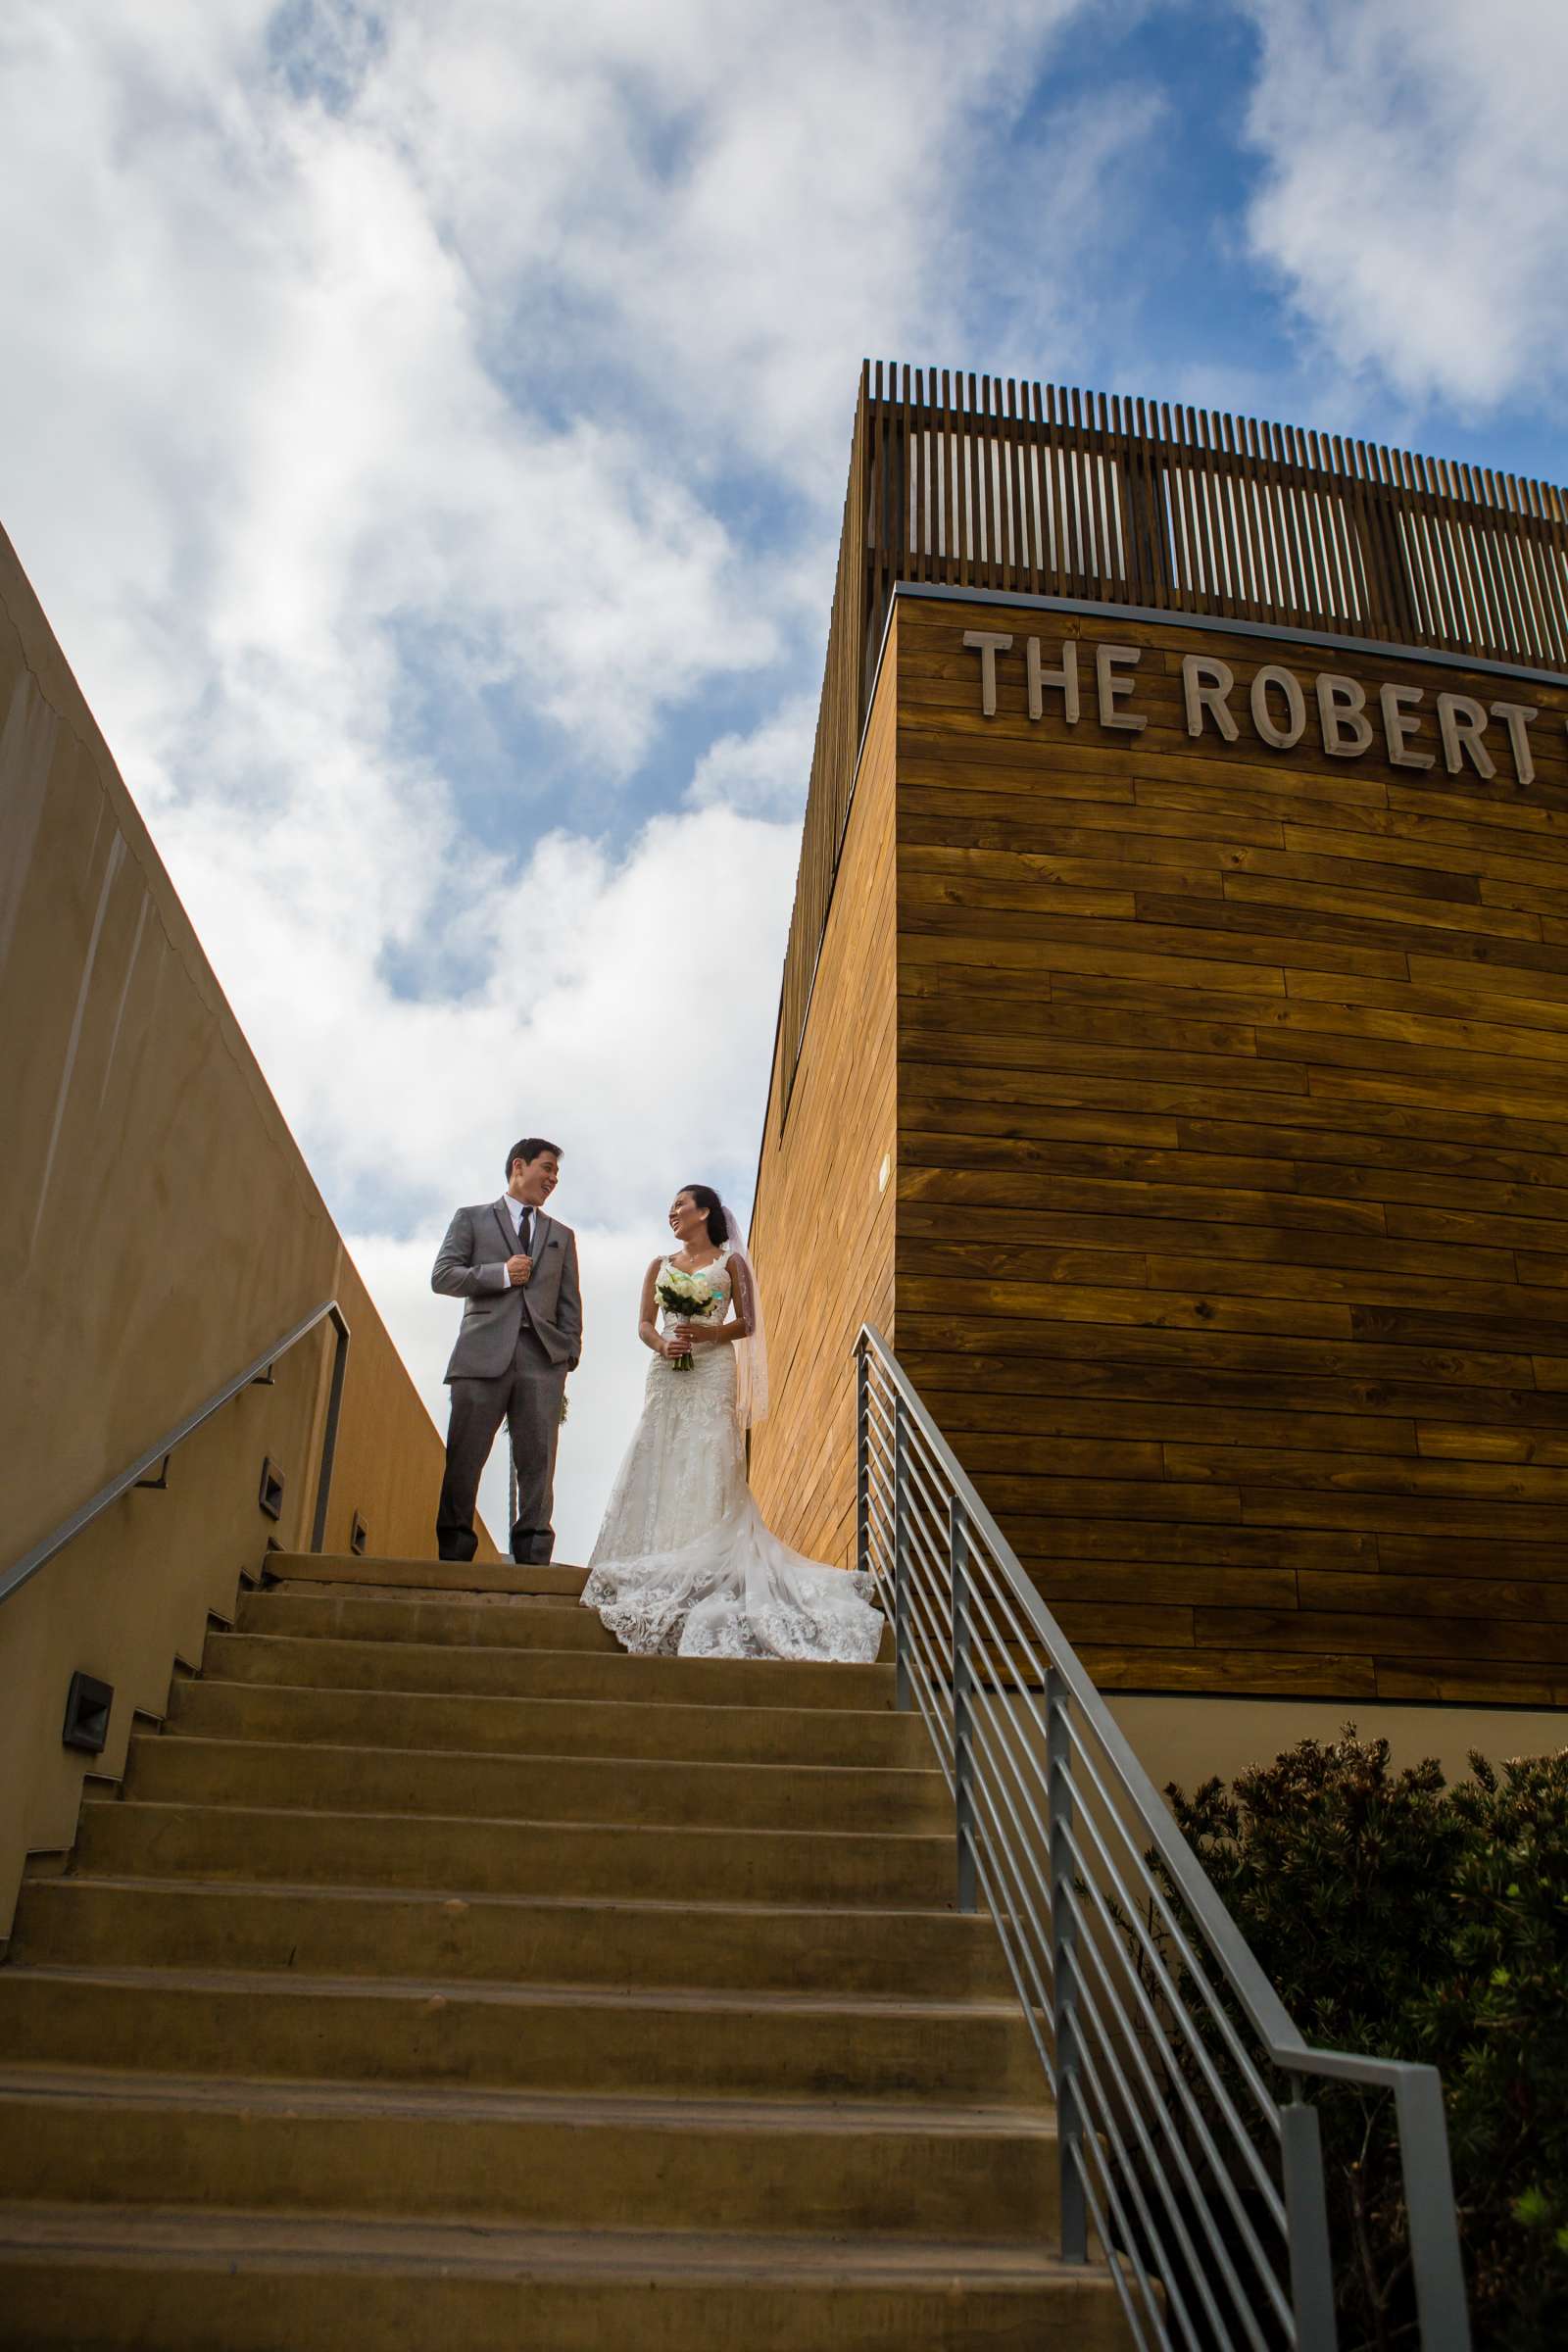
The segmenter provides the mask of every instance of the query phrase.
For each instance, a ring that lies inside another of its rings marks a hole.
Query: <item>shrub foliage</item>
[[[1544,2352],[1568,2342],[1568,1752],[1493,1766],[1472,1754],[1472,1778],[1449,1789],[1436,1761],[1395,1772],[1386,1740],[1361,1740],[1350,1725],[1335,1742],[1307,1741],[1223,1785],[1166,1791],[1177,1821],[1305,2037],[1322,2046],[1436,2063],[1443,2075],[1477,2352]],[[1319,2093],[1344,2344],[1398,2352],[1416,2338],[1393,2100],[1337,2086]]]

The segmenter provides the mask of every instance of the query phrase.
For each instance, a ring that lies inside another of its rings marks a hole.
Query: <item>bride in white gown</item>
[[[770,1535],[747,1486],[743,1432],[766,1411],[765,1348],[755,1276],[732,1218],[710,1187],[690,1185],[677,1194],[668,1216],[677,1249],[650,1265],[642,1288],[638,1331],[652,1354],[641,1419],[613,1486],[581,1598],[629,1650],[641,1654],[869,1662],[878,1655],[885,1620],[869,1603],[871,1578],[808,1560]],[[661,1297],[661,1291],[682,1295],[680,1316]]]

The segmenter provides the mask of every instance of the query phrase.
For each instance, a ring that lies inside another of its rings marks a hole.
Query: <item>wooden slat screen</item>
[[[860,733],[894,585],[906,579],[1273,623],[1568,672],[1568,496],[1555,486],[1317,432],[1146,400],[869,362],[862,368],[799,876],[782,984],[780,1105],[787,1106],[849,807]]]

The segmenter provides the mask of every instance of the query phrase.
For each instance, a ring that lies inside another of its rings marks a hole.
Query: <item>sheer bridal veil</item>
[[[748,1326],[748,1337],[733,1344],[736,1371],[736,1415],[741,1429],[748,1429],[765,1418],[768,1408],[768,1371],[762,1306],[752,1261],[742,1236],[740,1221],[727,1203],[720,1204],[727,1232],[733,1300],[738,1313]]]

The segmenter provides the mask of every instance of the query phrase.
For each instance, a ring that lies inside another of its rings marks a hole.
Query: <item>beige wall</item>
[[[326,1545],[344,1549],[356,1508],[377,1552],[429,1550],[441,1443],[363,1288],[9,544],[0,534],[0,1096],[7,1141],[0,1162],[0,1287],[7,1331],[0,1370],[0,1572],[320,1300],[338,1297],[354,1333]],[[251,1390],[174,1456],[168,1493],[128,1494],[0,1608],[0,1931],[3,1935],[24,1851],[70,1845],[84,1763],[59,1745],[69,1675],[81,1666],[116,1686],[110,1743],[94,1770],[119,1771],[133,1709],[162,1710],[173,1659],[197,1660],[208,1612],[229,1611],[240,1575],[259,1572],[269,1540],[308,1544],[331,1344],[322,1332],[279,1366],[276,1388]],[[274,1524],[256,1503],[264,1453],[286,1473],[284,1519]]]
[[[855,1544],[854,1345],[862,1321],[872,1320],[891,1341],[896,1102],[894,831],[894,662],[888,661],[870,714],[788,1114],[781,1104],[781,1063],[777,1049],[750,1239],[767,1310],[774,1411],[752,1439],[752,1482],[760,1509],[782,1539],[811,1556],[850,1566]]]
[[[1108,1693],[1111,1712],[1158,1790],[1174,1780],[1189,1795],[1210,1776],[1230,1780],[1250,1765],[1268,1761],[1307,1738],[1331,1742],[1350,1721],[1361,1739],[1387,1738],[1394,1766],[1402,1770],[1436,1756],[1450,1784],[1467,1776],[1472,1749],[1495,1763],[1506,1758],[1553,1753],[1568,1746],[1568,1717],[1563,1711],[1300,1701]]]

